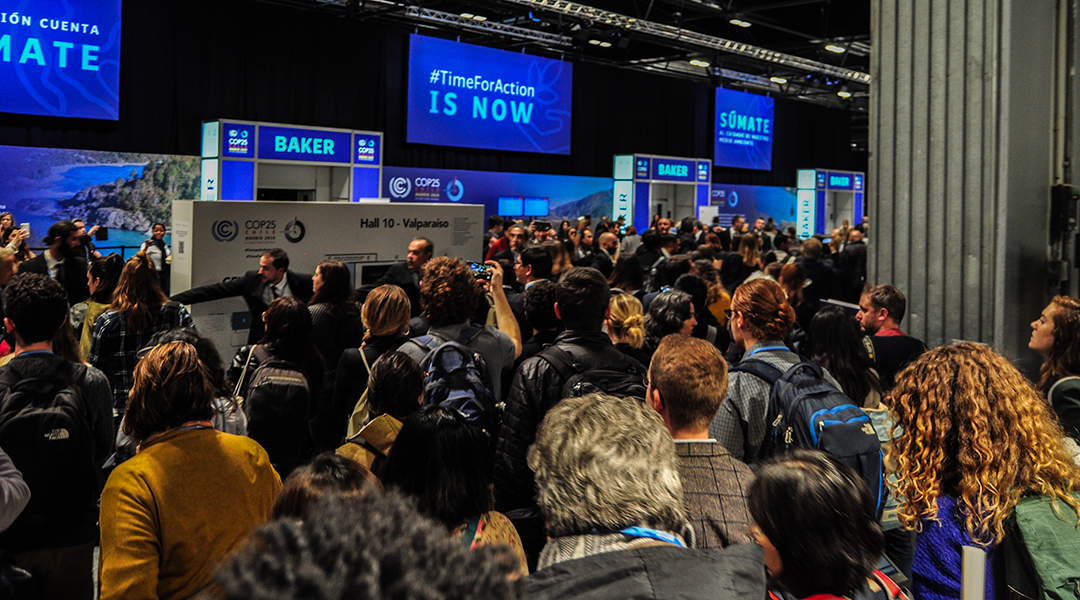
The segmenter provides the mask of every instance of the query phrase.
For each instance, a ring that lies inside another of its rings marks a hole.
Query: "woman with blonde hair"
[[[160,287],[158,275],[150,260],[144,252],[139,252],[125,263],[115,289],[110,307],[97,320],[93,330],[88,362],[105,373],[109,380],[114,397],[114,414],[119,424],[128,401],[128,393],[132,385],[137,353],[159,332],[178,327],[196,327],[187,309],[169,300]]]
[[[1067,434],[1080,442],[1080,300],[1067,296],[1056,296],[1042,312],[1040,318],[1030,324],[1033,330],[1028,346],[1043,356],[1045,361],[1041,368],[1037,386],[1052,406]]]
[[[552,258],[552,268],[551,281],[558,281],[560,275],[573,267],[570,257],[570,254],[566,247],[563,243],[549,240],[542,243],[541,246],[551,254]]]
[[[397,349],[404,341],[409,331],[411,303],[404,291],[396,285],[382,285],[369,293],[361,311],[361,319],[365,330],[360,348],[348,348],[342,354],[337,366],[333,398],[331,406],[333,424],[340,442],[345,440],[354,414],[358,425],[363,425],[368,415],[368,406],[358,404],[367,389],[370,368],[384,353]]]
[[[642,304],[636,297],[628,293],[614,293],[609,302],[609,314],[606,322],[608,335],[616,348],[628,356],[637,360],[643,365],[649,365],[649,356],[641,350],[645,340],[644,319]]]
[[[898,477],[895,492],[900,501],[898,516],[903,527],[919,530],[913,565],[913,593],[919,599],[960,598],[961,546],[977,546],[987,550],[986,597],[1005,596],[1003,553],[998,548],[1006,534],[1006,520],[1023,496],[1033,494],[1051,498],[1062,516],[1080,523],[1080,503],[1072,494],[1080,489],[1080,473],[1062,444],[1063,431],[1046,403],[1032,385],[1009,361],[982,344],[961,343],[929,350],[902,371],[889,397],[895,417],[894,433],[902,429],[903,435],[895,438],[888,455]]]

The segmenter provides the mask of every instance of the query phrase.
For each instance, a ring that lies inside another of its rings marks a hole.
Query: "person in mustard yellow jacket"
[[[254,528],[267,521],[282,483],[263,448],[250,438],[217,432],[212,426],[214,392],[193,346],[182,341],[158,345],[137,365],[123,428],[139,445],[137,454],[114,469],[106,484],[101,503],[100,599],[126,598],[180,599],[196,596],[210,585],[212,571]]]

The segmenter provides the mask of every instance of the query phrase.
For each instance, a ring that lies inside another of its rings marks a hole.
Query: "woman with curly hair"
[[[641,349],[649,360],[658,347],[662,339],[668,335],[675,334],[690,336],[697,324],[692,295],[683,291],[675,289],[658,294],[651,302],[648,313],[644,320],[645,342]],[[642,365],[647,365],[649,361],[643,361]]]
[[[887,459],[896,466],[898,480],[895,491],[900,501],[898,517],[903,527],[919,530],[913,565],[913,593],[919,599],[960,598],[961,546],[980,546],[988,551],[986,589],[987,599],[1005,594],[1003,557],[997,548],[1006,534],[1005,521],[1024,494],[1036,494],[1052,498],[1063,515],[1080,523],[1080,503],[1072,496],[1080,487],[1080,473],[1061,443],[1063,433],[1050,408],[1028,380],[1007,360],[982,344],[962,343],[929,350],[901,372],[889,397],[896,420],[894,431],[902,428],[904,434],[894,440]]]
[[[1033,330],[1028,346],[1045,358],[1037,385],[1052,406],[1067,434],[1080,441],[1080,300],[1066,296],[1056,296],[1042,312],[1040,318],[1030,324]]]

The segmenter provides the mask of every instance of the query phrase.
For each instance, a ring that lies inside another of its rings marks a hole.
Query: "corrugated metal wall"
[[[1055,2],[1040,0],[873,0],[872,25],[873,42],[869,184],[871,233],[869,275],[873,283],[892,283],[908,296],[908,313],[902,328],[933,346],[962,338],[990,343],[1013,358],[1026,358],[1027,324],[1041,311],[1045,296],[1039,275],[1045,264],[1050,164],[1050,128]]]

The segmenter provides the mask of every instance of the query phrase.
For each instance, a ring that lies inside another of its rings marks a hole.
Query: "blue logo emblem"
[[[446,193],[449,200],[453,202],[457,202],[461,200],[464,193],[464,189],[463,185],[459,179],[453,178],[448,185],[446,189]]]
[[[739,200],[737,192],[732,191],[729,196],[728,201],[729,207],[733,207],[737,206]]]
[[[231,242],[237,237],[239,228],[237,222],[230,220],[215,221],[212,225],[212,234],[215,240],[219,242]]]

